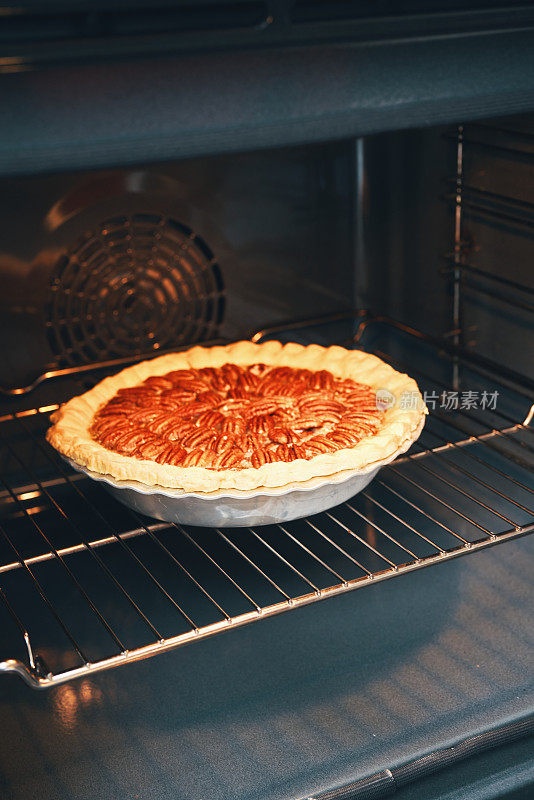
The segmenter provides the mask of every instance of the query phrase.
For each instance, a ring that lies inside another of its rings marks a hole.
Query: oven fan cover
[[[167,216],[151,214],[136,214],[108,219],[83,235],[58,261],[50,279],[48,300],[45,307],[45,322],[49,344],[59,367],[98,362],[215,338],[224,314],[224,287],[220,269],[210,249],[201,238],[186,226]]]

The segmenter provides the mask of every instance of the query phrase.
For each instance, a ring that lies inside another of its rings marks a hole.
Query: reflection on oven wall
[[[352,203],[354,174],[352,142],[185,161],[128,170],[68,174],[3,180],[3,216],[0,226],[1,333],[8,346],[0,386],[25,386],[47,369],[124,357],[139,352],[148,353],[195,341],[242,336],[258,326],[351,308],[354,304]]]
[[[534,119],[530,116],[496,121],[492,123],[467,126],[464,131],[464,170],[462,247],[465,266],[462,289],[466,345],[496,361],[530,377],[534,376],[534,347],[531,321],[534,301]]]
[[[530,377],[534,376],[534,343],[530,326],[534,304],[534,116],[526,115],[450,128],[384,134],[366,139],[361,149],[365,175],[365,199],[361,218],[359,251],[364,254],[358,276],[360,303],[461,345],[493,361]]]

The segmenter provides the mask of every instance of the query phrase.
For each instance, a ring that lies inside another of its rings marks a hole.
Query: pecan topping
[[[385,413],[376,407],[375,392],[369,387],[350,379],[337,378],[325,369],[317,372],[289,367],[270,367],[262,363],[244,367],[234,364],[226,364],[219,368],[184,369],[150,377],[138,386],[121,389],[95,414],[91,428],[92,437],[106,448],[125,455],[183,467],[202,467],[210,469],[228,469],[259,468],[267,463],[305,459],[355,446],[360,440],[377,432]]]

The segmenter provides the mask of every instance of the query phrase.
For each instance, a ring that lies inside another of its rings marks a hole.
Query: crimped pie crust
[[[60,453],[93,471],[109,475],[119,480],[135,480],[147,485],[206,492],[222,489],[251,489],[283,486],[290,482],[299,482],[349,469],[363,469],[394,454],[404,452],[415,441],[422,418],[427,411],[415,381],[408,376],[398,372],[378,358],[358,350],[349,350],[336,346],[326,348],[318,345],[303,346],[293,343],[283,345],[275,340],[260,344],[243,341],[231,345],[206,348],[198,346],[184,352],[166,355],[128,367],[115,376],[104,379],[88,392],[65,403],[52,417],[53,425],[47,433],[47,439]],[[266,463],[259,467],[216,469],[197,466],[177,466],[120,454],[108,449],[93,439],[90,431],[95,415],[120,389],[137,386],[151,376],[163,376],[175,370],[220,367],[228,363],[246,366],[260,363],[270,366],[306,369],[315,372],[326,370],[338,378],[350,378],[375,390],[389,390],[396,399],[395,405],[386,410],[379,431],[362,439],[354,446],[304,459]],[[401,396],[409,396],[409,402],[401,402]]]

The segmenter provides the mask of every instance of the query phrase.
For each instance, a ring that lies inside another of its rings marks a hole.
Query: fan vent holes
[[[45,323],[50,347],[59,366],[71,366],[155,351],[179,345],[215,338],[224,315],[224,285],[221,271],[208,245],[188,227],[171,218],[153,214],[138,214],[109,219],[85,234],[58,260],[50,280],[48,300],[45,307]]]

